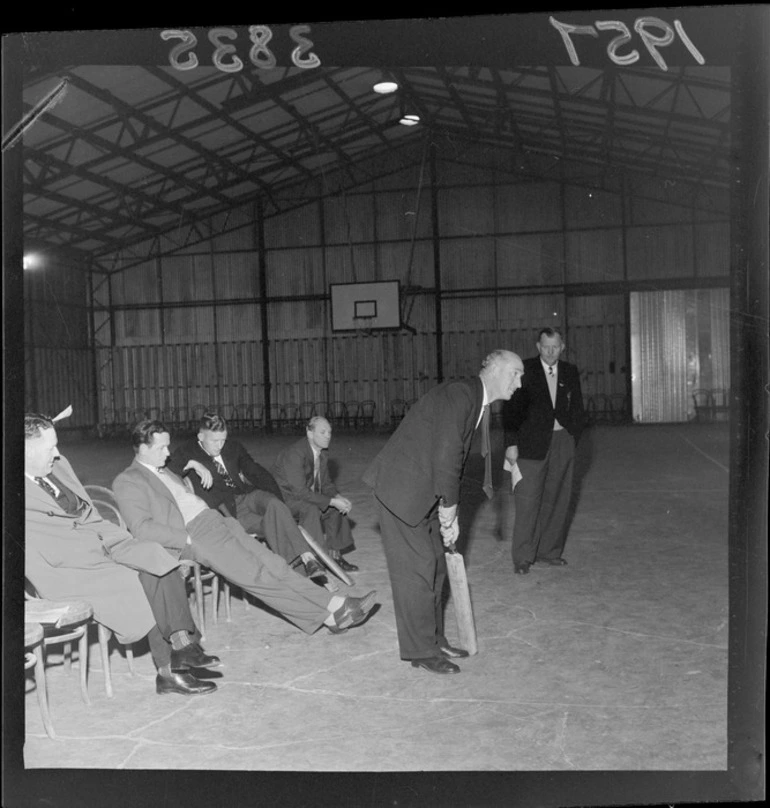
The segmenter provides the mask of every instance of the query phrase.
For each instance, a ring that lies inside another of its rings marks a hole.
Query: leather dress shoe
[[[517,574],[528,574],[531,563],[529,562],[514,562],[514,572]]]
[[[181,649],[171,651],[171,669],[175,672],[183,671],[193,668],[212,668],[220,666],[221,662],[220,658],[214,655],[206,654],[198,642],[186,645]]]
[[[326,577],[326,570],[317,559],[313,558],[304,562],[305,571],[307,578]]]
[[[464,658],[469,656],[469,652],[467,650],[451,646],[452,645],[443,645],[438,647],[442,655],[449,658]]]
[[[166,694],[173,693],[185,695],[203,695],[211,693],[217,689],[217,685],[213,682],[209,681],[202,681],[198,679],[189,672],[176,672],[172,671],[169,675],[158,673],[156,677],[156,693],[161,695]]]
[[[440,674],[450,674],[459,673],[461,669],[456,665],[442,656],[433,658],[417,659],[411,661],[412,667],[425,669],[433,673]]]
[[[549,558],[540,558],[536,558],[536,563],[548,565],[553,566],[564,566],[568,563],[565,559],[561,558],[547,559]]]
[[[340,634],[355,626],[359,625],[364,622],[375,604],[376,590],[372,590],[362,598],[350,597],[346,597],[341,607],[333,614],[335,625],[328,627],[332,634]]]
[[[359,567],[356,565],[351,563],[346,560],[341,556],[333,559],[341,569],[346,572],[355,572],[359,571]]]

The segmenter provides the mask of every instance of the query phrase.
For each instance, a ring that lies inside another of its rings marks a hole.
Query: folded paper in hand
[[[511,471],[511,479],[512,483],[511,490],[514,490],[518,482],[522,479],[522,475],[520,471],[517,463],[512,464],[506,459],[503,467],[504,471]]]

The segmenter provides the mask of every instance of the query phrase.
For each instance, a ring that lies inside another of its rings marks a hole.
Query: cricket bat
[[[463,556],[455,550],[455,545],[451,543],[445,552],[446,563],[450,586],[458,627],[458,633],[460,646],[468,651],[469,655],[474,655],[478,653],[477,639],[472,607]]]
[[[326,567],[345,583],[349,586],[353,586],[354,582],[339,566],[318,544],[307,531],[300,525],[298,525],[300,531],[310,547]]]

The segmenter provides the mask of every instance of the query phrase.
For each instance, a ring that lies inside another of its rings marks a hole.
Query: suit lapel
[[[176,501],[166,485],[160,480],[147,468],[136,459],[132,463],[132,467],[147,481],[154,491],[176,506]],[[183,481],[173,472],[166,468],[165,473],[171,475],[184,486]]]

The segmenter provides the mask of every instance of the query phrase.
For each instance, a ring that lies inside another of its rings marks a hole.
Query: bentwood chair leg
[[[132,647],[131,645],[126,645],[125,648],[126,657],[130,674],[131,676],[135,676],[136,672],[134,666],[134,659]]]
[[[103,624],[98,624],[98,634],[101,657],[102,664],[105,680],[105,691],[108,698],[112,698],[113,696],[109,655],[109,642],[111,633]]]
[[[91,705],[87,684],[88,674],[88,631],[86,625],[81,636],[78,641],[78,652],[79,656],[78,661],[80,669],[80,680],[81,692],[83,700],[86,704]]]
[[[218,624],[219,593],[219,576],[215,573],[211,580],[212,588],[212,607],[214,624]]]
[[[42,642],[34,650],[35,661],[34,674],[36,685],[38,703],[45,730],[47,734],[50,738],[55,739],[56,735],[53,726],[48,704],[44,654]]]
[[[227,580],[223,579],[223,596],[225,601],[225,605],[226,621],[231,623],[231,614],[230,591],[230,586]]]
[[[205,617],[202,582],[201,575],[201,568],[199,563],[196,563],[194,569],[194,587],[196,599],[196,604],[198,619],[198,626],[201,634],[201,638],[205,640]]]

